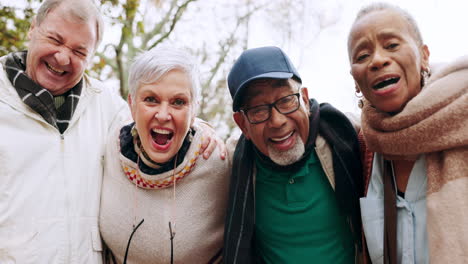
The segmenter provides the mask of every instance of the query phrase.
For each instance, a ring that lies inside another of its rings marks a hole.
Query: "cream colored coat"
[[[103,166],[104,146],[110,128],[113,122],[118,122],[129,114],[127,105],[116,92],[103,88],[103,83],[87,78],[84,85],[81,97],[69,126],[63,135],[39,115],[22,102],[6,75],[2,64],[0,64],[0,237],[0,263],[45,264],[101,263],[101,242],[98,229],[98,213]]]

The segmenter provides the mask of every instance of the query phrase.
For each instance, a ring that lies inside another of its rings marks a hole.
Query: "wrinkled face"
[[[307,88],[302,88],[300,100],[301,106],[294,112],[287,114],[282,114],[273,107],[271,110],[271,115],[268,120],[257,124],[251,124],[243,112],[238,112],[234,113],[234,119],[242,131],[246,138],[252,140],[258,150],[280,165],[288,165],[298,160],[304,152],[304,145],[307,141],[309,130],[308,110],[309,106]],[[244,109],[266,104],[270,104],[281,98],[299,92],[288,84],[277,87],[274,83],[279,80],[270,80],[266,81],[253,82],[246,93],[246,98],[242,108]]]
[[[155,83],[142,85],[137,90],[134,98],[129,97],[129,101],[133,119],[135,120],[138,133],[143,147],[145,151],[152,160],[158,163],[163,163],[169,161],[179,150],[189,129],[193,122],[194,118],[191,91],[191,82],[189,77],[186,73],[179,70],[172,70],[166,74]]]
[[[77,22],[64,12],[62,5],[60,5],[49,12],[47,16],[39,26],[34,20],[28,34],[30,40],[28,50],[26,70],[26,74],[35,82],[48,90],[54,95],[59,95],[65,93],[79,82],[83,75],[89,60],[92,55],[96,41],[96,33],[94,21],[85,22]]]
[[[357,88],[372,105],[382,111],[392,113],[401,111],[408,101],[418,94],[421,89],[421,71],[428,68],[429,52],[426,45],[418,45],[408,23],[402,16],[395,12],[386,10],[372,12],[359,19],[352,27],[348,49],[351,67],[351,73],[355,81]]]

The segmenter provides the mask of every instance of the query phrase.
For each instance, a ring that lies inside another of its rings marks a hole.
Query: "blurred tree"
[[[34,11],[32,2],[42,2],[35,0],[27,0],[24,4],[24,8],[20,8],[12,6],[2,5],[0,7],[0,57],[10,52],[22,50],[26,48],[27,35],[31,19],[34,15]]]
[[[149,49],[166,42],[186,48],[199,59],[202,91],[200,105],[199,117],[211,122],[224,138],[236,127],[231,117],[231,100],[226,84],[226,76],[235,58],[248,46],[249,38],[256,37],[250,32],[251,22],[260,20],[270,24],[275,32],[276,37],[281,39],[283,43],[292,42],[303,39],[306,27],[304,17],[309,14],[304,12],[307,0],[243,0],[237,1],[217,0],[94,0],[99,2],[106,22],[106,32],[104,41],[97,51],[89,74],[103,80],[114,80],[113,84],[119,87],[120,93],[125,99],[128,93],[128,68],[132,60],[140,51]],[[21,7],[2,6],[0,10],[0,56],[12,51],[25,49],[28,27],[34,11],[43,0],[22,0],[23,4]],[[303,30],[298,33],[298,24]]]
[[[120,92],[125,99],[128,92],[128,68],[132,60],[139,51],[150,49],[165,42],[178,45],[189,49],[199,60],[201,73],[201,96],[199,117],[213,123],[216,129],[224,131],[223,135],[232,130],[234,124],[230,119],[231,112],[230,108],[225,106],[230,105],[230,98],[225,83],[225,78],[227,70],[226,64],[234,61],[227,56],[234,49],[246,46],[247,35],[241,33],[247,27],[248,19],[258,8],[245,9],[245,4],[239,3],[234,4],[217,1],[177,0],[159,1],[127,0],[123,2],[114,0],[101,0],[103,12],[109,20],[113,33],[119,35],[118,41],[107,43],[97,54],[97,59],[92,72],[102,79],[118,78],[119,82]]]
[[[149,50],[165,41],[171,34],[190,3],[196,0],[185,0],[181,1],[175,0],[171,0],[163,5],[163,1],[148,1],[144,4],[139,0],[127,0],[123,2],[114,0],[101,0],[103,12],[111,19],[111,24],[115,27],[120,28],[120,38],[118,43],[108,43],[101,52],[97,52],[97,56],[101,59],[94,70],[98,72],[105,64],[113,68],[109,75],[116,74],[120,82],[120,93],[124,98],[128,93],[127,83],[128,73],[128,66],[139,50]],[[154,23],[145,23],[145,20],[150,18],[148,12],[153,7],[158,7],[151,16],[160,18]],[[108,53],[110,48],[112,52]]]

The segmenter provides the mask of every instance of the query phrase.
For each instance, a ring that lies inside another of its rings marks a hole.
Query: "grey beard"
[[[267,147],[269,155],[269,158],[275,163],[281,166],[284,166],[292,164],[299,160],[305,152],[305,148],[304,144],[302,140],[298,135],[297,138],[295,145],[290,149],[286,151],[279,151],[272,147],[268,145]]]

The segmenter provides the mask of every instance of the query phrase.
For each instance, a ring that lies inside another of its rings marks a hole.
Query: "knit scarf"
[[[200,154],[201,144],[198,139],[202,136],[195,133],[195,127],[188,132],[181,147],[176,155],[168,161],[162,164],[158,164],[153,161],[151,161],[149,157],[143,158],[144,153],[142,147],[136,147],[134,143],[139,142],[138,133],[132,134],[132,129],[135,124],[134,122],[121,128],[119,136],[119,142],[120,152],[119,156],[122,168],[127,178],[141,188],[148,189],[159,189],[171,186],[185,177],[193,169]],[[197,141],[196,146],[191,148],[192,142],[192,135]],[[150,162],[152,164],[146,164]]]
[[[366,102],[362,114],[362,129],[367,146],[371,151],[380,153],[390,159],[413,159],[421,154],[425,154],[427,171],[427,225],[431,263],[464,263],[468,258],[468,230],[467,226],[468,220],[468,74],[468,56],[459,59],[452,63],[434,68],[433,73],[426,85],[417,96],[410,100],[400,113],[393,115],[379,111]]]
[[[10,81],[15,88],[22,101],[43,117],[45,121],[58,129],[62,133],[66,130],[75,110],[79,100],[82,88],[82,80],[65,94],[66,98],[64,103],[57,109],[55,107],[53,95],[46,89],[37,84],[26,75],[26,62],[27,52],[25,51],[20,52],[10,53],[7,57],[5,65],[7,75]]]

